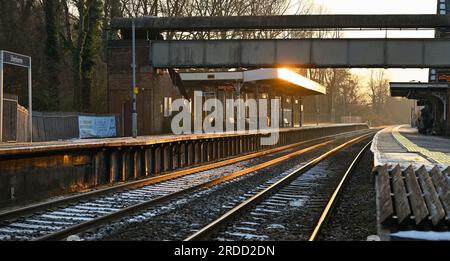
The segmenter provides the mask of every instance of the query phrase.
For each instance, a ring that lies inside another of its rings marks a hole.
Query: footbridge
[[[150,49],[150,64],[156,68],[207,68],[240,67],[258,68],[282,66],[328,68],[352,68],[356,67],[375,68],[443,68],[450,67],[450,39],[286,39],[252,40],[238,39],[240,40],[192,40],[176,41],[151,40],[147,42]],[[182,17],[164,18],[146,17],[134,19],[128,18],[113,19],[110,29],[126,31],[131,29],[133,22],[138,30],[150,32],[179,31],[241,30],[296,29],[345,29],[349,28],[364,29],[441,29],[450,27],[450,15],[303,15],[299,16],[249,17]]]

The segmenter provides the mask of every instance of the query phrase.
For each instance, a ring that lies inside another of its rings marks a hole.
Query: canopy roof
[[[290,89],[294,88],[297,93],[304,95],[315,95],[326,94],[326,87],[299,74],[291,70],[284,68],[273,68],[269,69],[262,69],[234,72],[202,72],[198,73],[194,72],[184,73],[180,73],[181,78],[184,83],[200,84],[204,83],[208,83],[221,85],[226,84],[234,84],[238,83],[245,84],[270,83],[273,87],[278,89],[286,87]]]
[[[450,88],[449,83],[431,83],[409,82],[402,83],[396,82],[391,82],[390,85],[391,96],[396,97],[405,97],[411,99],[416,99],[418,100],[427,98],[433,92],[445,91]]]

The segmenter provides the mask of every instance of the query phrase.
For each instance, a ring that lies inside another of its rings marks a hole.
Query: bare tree
[[[389,96],[389,80],[386,74],[386,71],[382,69],[375,70],[374,68],[369,71],[369,75],[368,90],[369,90],[368,95],[370,99],[372,107],[375,113],[380,113],[386,101]]]

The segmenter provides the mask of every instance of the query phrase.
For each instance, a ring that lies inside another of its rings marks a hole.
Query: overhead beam
[[[431,83],[411,82],[390,82],[390,87],[391,89],[402,90],[416,90],[414,89],[423,90],[427,90],[446,89],[450,89],[450,87],[449,83]]]
[[[229,30],[236,29],[305,29],[318,28],[322,29],[329,28],[439,28],[450,27],[450,15],[419,15],[416,14],[412,15],[297,15],[275,16],[231,16],[213,17],[209,16],[199,17],[147,17],[135,18],[136,28],[160,31],[168,30],[175,31]],[[110,29],[127,29],[131,28],[133,18],[116,18],[111,21]]]
[[[154,41],[150,43],[151,48],[150,63],[153,67],[160,68],[170,67],[181,68],[234,68],[238,67],[251,68],[269,68],[282,66],[293,67],[324,68],[444,68],[450,67],[450,39],[433,39],[428,39],[288,39],[266,40],[213,40],[183,41]]]

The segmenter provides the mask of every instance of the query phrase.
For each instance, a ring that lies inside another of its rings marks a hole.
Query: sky
[[[317,5],[323,6],[327,14],[436,14],[437,0],[311,0]],[[403,30],[401,31],[353,31],[345,32],[344,37],[349,38],[430,38],[434,38],[434,31],[426,30]],[[391,81],[396,82],[408,82],[414,80],[424,82],[428,82],[428,69],[388,69]],[[365,69],[353,69],[354,73],[365,74],[367,73]]]

